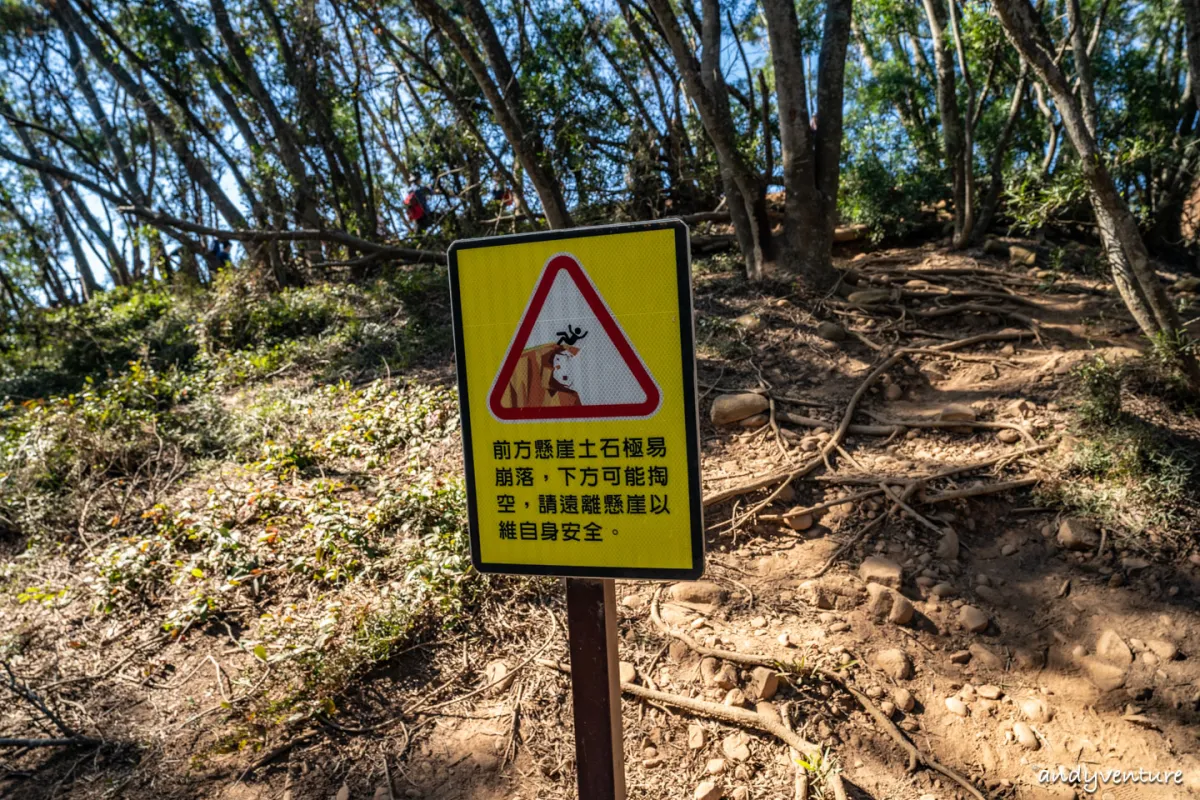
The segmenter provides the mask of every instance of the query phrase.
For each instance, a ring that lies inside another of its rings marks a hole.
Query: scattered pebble
[[[904,651],[896,648],[880,650],[875,656],[875,665],[886,675],[896,680],[907,680],[913,676],[913,666],[910,658]]]
[[[974,606],[968,605],[963,605],[959,610],[958,619],[963,628],[972,633],[979,633],[987,629],[990,620],[984,612]]]
[[[1025,722],[1018,721],[1013,724],[1013,734],[1019,744],[1026,749],[1031,750],[1035,750],[1040,747],[1040,743],[1032,728]]]

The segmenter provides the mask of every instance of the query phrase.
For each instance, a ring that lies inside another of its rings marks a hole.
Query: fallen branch
[[[0,748],[19,748],[26,749],[36,748],[92,746],[101,744],[100,740],[76,736],[78,737],[47,739],[10,738],[0,738]]]
[[[803,739],[772,718],[749,710],[686,697],[677,694],[654,690],[635,684],[622,682],[621,687],[623,692],[645,700],[675,707],[731,724],[754,729],[771,734],[801,754],[808,755],[821,752],[820,747]],[[537,664],[570,675],[570,666],[546,659],[537,659]]]
[[[203,236],[246,242],[293,241],[326,241],[339,244],[368,253],[376,253],[416,263],[443,263],[446,257],[445,252],[421,250],[370,241],[342,231],[324,229],[316,230],[297,229],[287,230],[228,230],[198,224],[136,205],[122,205],[117,209],[123,213],[130,213],[143,219],[157,227],[166,227]]]

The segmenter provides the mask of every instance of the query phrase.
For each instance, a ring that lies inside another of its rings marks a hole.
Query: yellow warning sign
[[[473,560],[479,571],[583,577],[675,579],[699,576],[704,571],[690,266],[687,228],[679,221],[665,221],[460,241],[450,247],[450,277]]]

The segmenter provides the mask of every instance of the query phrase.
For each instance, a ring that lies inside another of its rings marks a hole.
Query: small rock
[[[351,794],[348,785],[344,783],[339,789],[336,794],[336,800],[349,800]]]
[[[709,759],[706,765],[706,772],[711,775],[719,775],[724,773],[726,769],[726,760],[722,758]]]
[[[621,602],[622,606],[635,610],[643,608],[647,603],[647,599],[645,595],[641,594],[631,594],[622,598]]]
[[[712,404],[711,417],[713,424],[718,426],[732,424],[768,410],[769,406],[769,399],[764,395],[753,393],[740,393],[738,394],[724,394],[717,397]]]
[[[720,605],[727,597],[727,592],[717,584],[709,581],[694,581],[678,583],[671,586],[668,593],[673,601],[713,605]]]
[[[1147,559],[1136,557],[1125,557],[1120,560],[1122,568],[1130,572],[1143,570],[1149,567],[1150,563]]]
[[[808,530],[814,524],[814,520],[812,514],[801,514],[794,516],[787,516],[784,521],[790,529],[800,531]]]
[[[885,674],[895,680],[907,680],[913,676],[913,668],[911,660],[904,651],[896,648],[880,650],[875,656],[875,666]]]
[[[748,706],[748,701],[746,695],[739,689],[735,688],[728,691],[724,699],[723,704],[727,706],[738,707],[744,707]]]
[[[390,791],[388,786],[385,784],[376,787],[372,796],[372,800],[391,800],[394,794]]]
[[[1013,444],[1019,442],[1021,437],[1019,432],[1011,428],[1007,428],[999,431],[996,436],[999,441],[1006,444]]]
[[[898,589],[902,584],[903,569],[900,565],[886,558],[879,556],[869,556],[860,564],[859,577],[865,583],[876,583]]]
[[[1004,668],[1005,664],[1003,657],[988,647],[980,643],[976,642],[970,645],[968,651],[971,658],[975,661],[977,666],[985,669],[996,670],[1000,670]]]
[[[664,763],[662,757],[652,757],[644,758],[642,762],[643,769],[653,769],[659,767]]]
[[[697,786],[693,794],[694,800],[720,800],[723,792],[720,786],[715,781],[704,781]]]
[[[891,611],[888,615],[888,621],[894,624],[901,625],[906,625],[913,619],[915,612],[913,605],[907,598],[897,592],[893,592]]]
[[[1149,651],[1153,652],[1157,657],[1164,661],[1171,661],[1178,657],[1178,649],[1176,645],[1169,641],[1161,639],[1155,639],[1147,641],[1146,645]]]
[[[1035,697],[1029,697],[1020,701],[1019,708],[1023,716],[1027,719],[1034,722],[1047,722],[1051,720],[1053,715],[1051,709],[1043,699]]]
[[[1128,646],[1113,629],[1105,629],[1097,640],[1096,649],[1096,656],[1107,662],[1123,668],[1129,666],[1133,660],[1133,654]]]
[[[1004,557],[1008,557],[1018,552],[1019,548],[1016,544],[1011,543],[1007,543],[1002,546],[1000,553]]]
[[[950,662],[954,664],[965,664],[971,661],[972,653],[968,650],[960,650],[951,654],[950,658]]]
[[[496,683],[491,692],[497,694],[503,694],[513,685],[516,675],[512,673],[507,663],[502,660],[496,660],[486,664],[484,672],[484,685]]]
[[[879,708],[889,718],[895,715],[896,709],[896,705],[891,701],[880,701]]]
[[[698,724],[690,724],[688,727],[688,745],[689,749],[697,750],[702,749],[707,745],[707,730]]]
[[[984,631],[988,626],[990,621],[987,615],[982,611],[974,606],[964,605],[959,610],[958,619],[963,628],[972,633],[978,633]]]
[[[823,321],[818,326],[816,332],[820,338],[833,342],[840,342],[844,340],[847,335],[845,330],[838,324],[828,321]]]
[[[1104,692],[1112,691],[1124,685],[1126,678],[1126,670],[1123,668],[1094,657],[1084,657],[1081,663],[1085,673],[1090,681],[1099,689]]]
[[[947,709],[953,714],[960,717],[966,717],[968,713],[967,707],[963,700],[956,696],[946,697],[944,702]]]
[[[948,561],[953,561],[957,560],[960,548],[958,538],[956,532],[951,528],[946,528],[941,538],[937,547],[937,556],[942,559]]]
[[[895,401],[901,399],[904,393],[903,389],[899,385],[893,384],[886,387],[885,392],[885,398],[890,401]]]
[[[751,696],[760,701],[767,701],[772,699],[778,690],[779,682],[778,675],[775,670],[764,666],[755,668],[751,674],[749,686]]]
[[[721,689],[729,690],[736,688],[738,679],[736,669],[728,663],[724,663],[717,672],[714,679],[714,684]]]
[[[722,742],[722,750],[727,758],[739,762],[747,761],[750,757],[750,751],[748,747],[749,737],[743,733],[736,733],[725,738]]]
[[[1193,293],[1200,292],[1200,277],[1191,276],[1187,276],[1176,281],[1171,288],[1177,292],[1188,292]]]
[[[730,800],[749,800],[750,794],[748,787],[744,786],[736,786],[730,794]]]
[[[636,679],[636,670],[633,664],[623,661],[619,663],[619,674],[621,683],[633,683]]]
[[[1057,541],[1060,547],[1068,550],[1083,551],[1094,549],[1098,544],[1099,537],[1096,527],[1093,523],[1079,518],[1066,518],[1061,521],[1057,537]]]
[[[1040,747],[1040,743],[1036,735],[1030,726],[1026,722],[1019,721],[1014,723],[1012,728],[1014,736],[1019,744],[1026,749],[1031,750],[1035,750]]]
[[[778,635],[777,640],[780,646],[787,647],[792,647],[796,646],[796,643],[792,641],[792,637],[787,631]]]
[[[980,686],[976,689],[976,693],[982,698],[990,700],[998,700],[1003,696],[1003,692],[1000,687],[990,684],[985,684]]]
[[[943,598],[952,597],[956,592],[956,591],[953,585],[947,582],[934,584],[930,590],[930,594],[939,598]]]
[[[767,624],[766,618],[762,616],[757,616],[751,619],[751,627],[757,629],[765,628]]]
[[[907,713],[912,711],[915,706],[915,698],[910,691],[902,687],[898,687],[892,691],[892,697],[897,707],[901,710]]]
[[[741,427],[751,429],[756,429],[768,424],[770,420],[769,415],[765,414],[756,414],[746,418],[737,423]]]

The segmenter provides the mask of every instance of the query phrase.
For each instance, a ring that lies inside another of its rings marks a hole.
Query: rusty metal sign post
[[[625,791],[614,579],[665,580],[697,579],[703,572],[704,555],[690,254],[687,228],[681,221],[663,221],[456,241],[448,254],[472,559],[480,573],[565,576],[580,800],[625,800]]]

